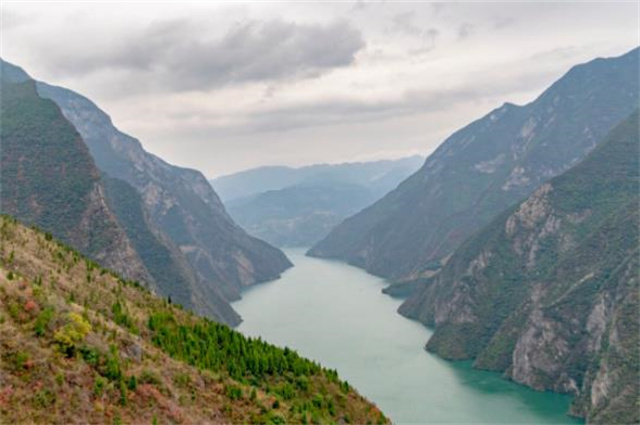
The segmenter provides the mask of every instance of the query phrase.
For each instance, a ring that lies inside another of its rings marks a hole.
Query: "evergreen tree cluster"
[[[190,324],[180,324],[169,310],[153,313],[149,318],[148,326],[152,334],[153,343],[173,357],[199,368],[220,372],[226,371],[233,379],[240,381],[248,380],[260,385],[264,378],[275,375],[297,381],[299,377],[306,377],[322,373],[332,380],[338,380],[335,371],[325,370],[316,363],[301,357],[293,350],[274,346],[265,342],[259,338],[248,338],[226,326],[208,320],[204,320]]]

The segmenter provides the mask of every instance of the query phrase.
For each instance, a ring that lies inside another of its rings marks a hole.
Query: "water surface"
[[[468,362],[448,363],[422,348],[432,332],[418,323],[406,319],[395,313],[401,302],[379,292],[387,285],[384,280],[340,262],[305,257],[303,249],[284,250],[295,265],[279,280],[251,288],[243,294],[243,299],[233,304],[245,321],[237,329],[247,335],[263,337],[267,341],[296,349],[300,354],[318,361],[325,366],[337,369],[342,379],[348,380],[362,394],[375,403],[396,423],[493,423],[568,424],[581,422],[566,415],[570,401],[570,397],[549,393],[540,393],[501,378],[499,374],[474,370]]]

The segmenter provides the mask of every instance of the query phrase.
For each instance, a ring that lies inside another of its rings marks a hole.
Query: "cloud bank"
[[[112,117],[118,127],[141,140],[145,148],[178,165],[197,168],[212,176],[268,164],[301,165],[312,162],[337,162],[369,157],[399,156],[402,152],[429,154],[450,133],[505,102],[527,103],[573,66],[597,57],[621,55],[638,44],[638,6],[632,3],[441,2],[437,3],[378,1],[334,2],[146,2],[121,3],[56,2],[52,3],[2,2],[2,50],[4,58],[25,68],[34,78],[71,88],[91,98]]]

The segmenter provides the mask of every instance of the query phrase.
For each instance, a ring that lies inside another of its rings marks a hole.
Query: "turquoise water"
[[[359,392],[374,402],[396,423],[494,423],[567,424],[580,422],[566,415],[570,401],[570,397],[549,393],[540,393],[501,378],[499,374],[474,370],[469,362],[455,363],[445,361],[427,352],[423,348],[432,332],[420,324],[406,319],[395,312],[401,302],[379,292],[387,284],[382,280],[341,262],[304,257],[304,250],[285,250],[295,267],[287,271],[281,279],[249,289],[234,306],[244,319],[238,330],[249,336],[260,336],[273,343],[294,348],[302,355],[317,360],[325,366],[337,369],[341,377],[355,386]]]

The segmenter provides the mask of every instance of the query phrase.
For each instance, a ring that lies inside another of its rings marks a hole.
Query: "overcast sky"
[[[310,163],[357,161],[431,153],[450,133],[507,101],[520,104],[529,102],[573,65],[598,57],[618,56],[638,45],[638,2],[395,2],[137,2],[65,2],[27,3],[2,1],[1,57],[23,67],[34,78],[73,89],[93,100],[110,115],[121,130],[140,139],[146,149],[175,164],[199,169],[210,177],[267,164],[301,165]]]

